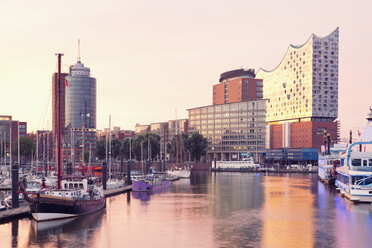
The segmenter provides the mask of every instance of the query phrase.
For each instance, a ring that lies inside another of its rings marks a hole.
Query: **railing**
[[[372,172],[372,166],[352,166],[351,165],[350,170],[355,171],[371,172]]]

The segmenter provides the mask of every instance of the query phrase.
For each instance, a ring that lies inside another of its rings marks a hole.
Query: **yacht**
[[[354,202],[372,202],[372,152],[362,152],[361,146],[369,144],[372,144],[372,110],[370,107],[370,112],[367,118],[368,122],[361,136],[359,141],[353,143],[348,147],[347,151],[344,165],[336,169],[337,173],[336,185],[340,191],[341,194],[346,197],[350,200]],[[358,151],[355,150],[356,147]]]

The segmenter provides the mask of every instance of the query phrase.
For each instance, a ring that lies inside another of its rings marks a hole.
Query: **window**
[[[361,159],[352,159],[352,166],[361,166]]]

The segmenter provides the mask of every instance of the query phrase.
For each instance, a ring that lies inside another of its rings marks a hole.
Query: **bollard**
[[[18,189],[18,183],[19,175],[18,166],[19,165],[16,164],[12,165],[12,208],[18,208],[19,206],[19,194],[17,193]]]
[[[132,184],[131,177],[131,161],[128,161],[127,166],[127,184],[130,185]]]
[[[107,176],[107,167],[106,162],[103,162],[102,167],[102,178],[103,190],[106,190]]]

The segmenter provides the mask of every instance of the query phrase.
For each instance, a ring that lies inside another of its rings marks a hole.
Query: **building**
[[[5,162],[9,163],[8,156],[9,158],[10,150],[11,136],[12,120],[12,116],[7,116],[3,115],[5,116],[0,116],[0,146],[1,150],[0,155],[0,159],[1,163]]]
[[[82,147],[84,142],[84,149],[90,149],[90,146],[94,151],[96,147],[96,79],[90,76],[90,68],[86,67],[81,62],[79,57],[78,60],[74,65],[70,66],[69,74],[65,78],[65,133],[62,144],[73,144],[74,147]],[[70,142],[72,138],[74,142]]]
[[[266,100],[251,101],[216,105],[193,108],[188,110],[189,114],[189,133],[198,132],[208,139],[208,148],[206,156],[208,161],[217,160],[239,160],[251,154],[257,162],[261,162],[265,151],[265,139],[266,125],[265,120],[266,110]]]
[[[326,37],[319,37],[313,34],[303,45],[296,46],[290,45],[284,57],[279,65],[272,71],[265,70],[261,68],[256,75],[256,78],[263,79],[263,97],[268,100],[267,104],[266,121],[269,123],[267,133],[269,138],[267,148],[273,149],[282,148],[320,148],[323,143],[324,132],[329,133],[334,144],[338,139],[338,123],[335,121],[338,116],[338,65],[339,43],[339,30],[338,28]]]
[[[140,134],[144,134],[150,132],[151,128],[150,125],[140,125],[138,122],[135,127],[135,133],[136,135]]]
[[[256,79],[254,69],[250,69],[246,70],[242,69],[234,70],[222,73],[220,76],[219,84],[213,85],[213,104],[220,104],[237,102],[254,101],[252,100],[262,99],[263,93],[262,91],[263,83],[261,79]]]
[[[135,132],[131,130],[121,130],[120,127],[114,127],[112,131],[111,132],[111,138],[114,139],[118,139],[121,141],[122,141],[127,138],[134,138],[135,136]],[[97,130],[97,138],[98,140],[103,139],[105,139],[109,132],[109,129],[107,128],[102,131],[103,130]]]
[[[169,120],[168,123],[168,140],[171,141],[175,136],[177,134],[183,133],[188,134],[189,132],[189,120],[187,119],[177,119],[173,120]]]
[[[151,123],[150,126],[150,132],[160,136],[160,156],[161,158],[165,158],[166,156],[166,144],[169,142],[168,137],[169,133],[168,126],[168,122],[161,122],[157,123]]]

